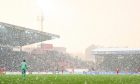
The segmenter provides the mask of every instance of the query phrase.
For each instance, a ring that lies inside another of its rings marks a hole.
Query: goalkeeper
[[[26,60],[23,60],[23,62],[21,64],[22,76],[24,80],[26,76],[26,74],[27,67]]]

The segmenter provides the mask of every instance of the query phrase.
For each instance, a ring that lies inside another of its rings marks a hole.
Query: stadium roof
[[[27,28],[14,25],[6,23],[0,22],[0,46],[22,46],[31,44],[40,42],[53,39],[55,38],[59,38],[59,36],[54,34],[43,32],[35,30],[34,30]]]
[[[140,54],[140,48],[97,48],[95,49],[94,49],[91,51],[93,55],[94,54]]]
[[[91,51],[140,51],[140,48],[96,48]]]

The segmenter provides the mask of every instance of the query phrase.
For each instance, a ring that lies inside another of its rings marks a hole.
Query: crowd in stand
[[[67,68],[76,69],[90,69],[88,70],[93,71],[95,70],[93,66],[94,66],[94,63],[90,62],[83,61],[76,57],[69,55],[71,54],[66,53],[62,53],[57,51],[51,50],[50,50],[43,52],[39,53],[31,52],[29,53],[25,52],[13,51],[13,50],[9,48],[1,47],[0,50],[0,73],[4,71],[11,71],[9,72],[21,71],[20,69],[20,65],[23,60],[25,59],[28,65],[28,71],[31,72],[50,72],[66,70]],[[140,70],[140,65],[139,67],[140,61],[140,56],[138,55],[135,56],[125,56],[125,59],[122,59],[122,58],[118,60],[116,57],[117,56],[106,57],[103,62],[99,64],[99,66],[96,65],[96,70],[99,69],[101,71],[115,71],[117,66],[121,71],[132,71],[139,72]]]
[[[1,55],[0,53],[0,68],[5,68],[6,71],[20,71],[20,63],[21,63],[23,59],[25,59],[28,65],[28,71],[33,72],[37,71],[40,72],[57,71],[65,70],[67,68],[87,68],[89,67],[87,63],[87,62],[81,60],[75,57],[75,58],[71,56],[67,53],[63,53],[55,51],[46,51],[42,53],[35,53],[33,52],[29,53],[25,52],[13,51],[12,49],[6,48],[1,48],[0,51]]]
[[[23,55],[26,56],[27,56],[27,53],[24,52],[12,51],[12,49],[6,48],[4,47],[3,49],[1,46],[0,51],[0,68],[4,68],[4,70],[9,71],[16,71],[20,70],[20,62],[24,59]]]
[[[83,61],[79,59],[75,58],[74,58],[68,54],[67,53],[63,53],[55,51],[46,51],[45,53],[35,54],[33,53],[32,55],[31,53],[28,59],[29,59],[28,63],[29,61],[31,71],[36,71],[34,70],[41,71],[57,71],[55,70],[60,71],[63,69],[68,68],[86,68],[88,67],[86,62]],[[33,61],[30,61],[31,60]]]

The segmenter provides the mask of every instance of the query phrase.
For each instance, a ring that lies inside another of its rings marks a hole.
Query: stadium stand
[[[53,50],[51,51],[47,50],[44,52],[39,53],[35,53],[35,50],[34,50],[31,52],[30,53],[22,51],[22,46],[29,45],[31,44],[40,42],[53,39],[55,38],[59,38],[59,36],[57,35],[52,34],[26,28],[9,24],[1,22],[0,23],[0,37],[1,35],[0,42],[0,69],[1,67],[0,72],[4,73],[3,72],[5,71],[12,72],[19,72],[20,70],[20,64],[23,59],[26,59],[27,61],[28,67],[29,67],[28,71],[31,72],[37,72],[35,71],[42,72],[46,72],[50,71],[54,72],[57,71],[61,71],[63,66],[63,69],[68,68],[74,67],[75,68],[85,68],[89,67],[86,62],[83,61],[79,59],[74,58],[67,53],[63,53]],[[15,51],[12,49],[16,47],[20,47],[20,51]],[[3,70],[2,68],[4,68],[4,71]]]
[[[1,36],[0,41],[0,68],[4,68],[3,67],[7,70],[5,71],[15,71],[19,69],[19,65],[17,64],[20,64],[21,60],[26,57],[28,53],[22,51],[22,46],[28,45],[31,44],[40,42],[53,39],[55,38],[59,38],[59,36],[54,34],[43,32],[35,30],[34,30],[27,28],[14,25],[2,22],[0,22],[0,38]],[[14,48],[16,47],[20,47],[20,51],[13,51],[13,47]]]
[[[118,67],[121,72],[136,72],[138,73],[139,71],[140,63],[139,59],[140,61],[140,48],[95,48],[97,49],[93,49],[91,52],[93,57],[94,56],[96,64],[96,70],[101,71],[116,71],[116,70]]]

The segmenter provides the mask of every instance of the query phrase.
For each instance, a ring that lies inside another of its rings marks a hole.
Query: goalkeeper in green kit
[[[23,60],[23,62],[21,64],[22,75],[23,79],[25,79],[27,67],[26,60]]]

